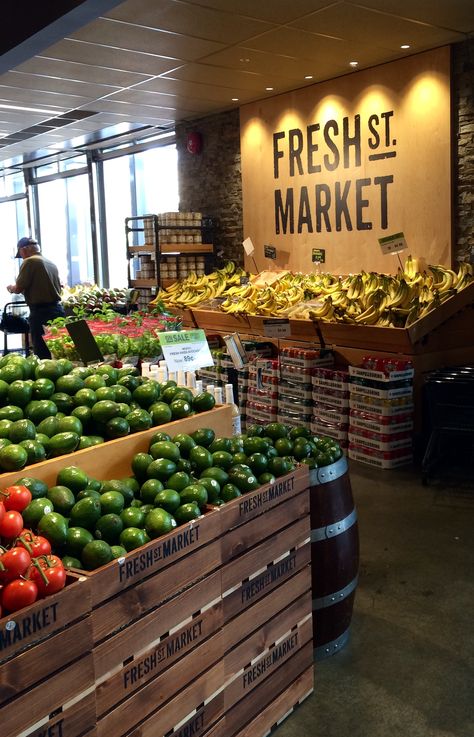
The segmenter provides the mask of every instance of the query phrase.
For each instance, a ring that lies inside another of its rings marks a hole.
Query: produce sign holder
[[[59,592],[0,620],[0,715],[2,737],[14,737],[24,733],[35,737],[46,734],[62,733],[76,737],[95,725],[95,698],[92,687],[93,675],[90,585],[86,578],[68,574],[66,587]]]

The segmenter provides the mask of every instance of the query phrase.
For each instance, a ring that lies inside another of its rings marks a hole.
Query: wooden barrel
[[[359,555],[359,545],[357,515],[353,499],[346,458],[343,457],[333,464],[310,471],[310,491],[313,613],[313,638],[315,659],[321,659],[334,654],[347,644],[358,577]]]

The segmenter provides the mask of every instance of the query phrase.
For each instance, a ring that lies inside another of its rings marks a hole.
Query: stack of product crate
[[[335,440],[344,448],[348,448],[349,410],[349,375],[347,371],[319,367],[314,370],[312,378],[312,418],[311,429],[313,434],[331,437]]]
[[[271,422],[277,421],[278,409],[279,361],[265,358],[257,358],[249,366],[249,372],[246,407],[245,412],[247,426],[250,424],[265,424]]]
[[[219,347],[212,347],[211,341],[209,340],[210,349],[212,357],[213,357],[214,365],[200,369],[196,373],[196,377],[202,380],[204,389],[209,385],[224,387],[226,377],[225,374],[225,370],[221,364],[223,353],[223,349]]]
[[[280,376],[278,406],[278,421],[291,426],[302,425],[311,430],[312,414],[312,377],[318,367],[332,365],[334,360],[332,353],[297,347],[283,347],[280,352]]]
[[[349,366],[350,382],[349,457],[383,469],[390,469],[412,462],[413,426],[413,367],[409,361],[392,359],[384,359],[368,356],[363,359],[362,366]]]

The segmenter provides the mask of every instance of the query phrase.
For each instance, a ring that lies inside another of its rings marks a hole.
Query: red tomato
[[[8,540],[12,540],[17,537],[23,528],[23,519],[20,512],[14,510],[10,511],[7,511],[0,523],[0,536]]]
[[[28,506],[32,499],[32,495],[28,488],[22,485],[15,485],[5,488],[2,494],[5,494],[4,500],[5,510],[15,510],[21,512]]]
[[[23,529],[18,538],[17,545],[25,547],[31,555],[31,558],[35,558],[41,555],[49,555],[51,552],[51,546],[48,540],[41,536],[34,534],[31,530]]]
[[[37,600],[38,594],[38,590],[36,585],[32,580],[17,579],[7,584],[3,590],[2,595],[2,606],[10,612],[14,612],[32,604]]]
[[[0,570],[0,578],[3,583],[7,583],[25,574],[31,564],[31,555],[22,547],[16,546],[6,551],[0,558],[0,561],[2,565],[2,570]]]
[[[56,593],[64,588],[66,580],[66,572],[64,567],[60,558],[54,555],[40,556],[34,560],[30,570],[30,578],[37,586],[39,596],[45,596]]]
[[[0,522],[1,522],[5,514],[5,507],[3,501],[0,501]]]

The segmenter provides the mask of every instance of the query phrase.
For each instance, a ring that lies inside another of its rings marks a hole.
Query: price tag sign
[[[263,319],[263,325],[264,335],[267,337],[277,337],[275,338],[287,337],[291,334],[290,323],[288,319],[281,318],[283,319],[275,318],[277,319]]]
[[[276,248],[270,245],[264,245],[264,254],[266,258],[275,259],[277,258]]]
[[[249,256],[253,254],[255,250],[252,240],[250,238],[246,238],[243,242],[242,244],[245,252]]]
[[[193,371],[197,369],[214,365],[214,361],[210,351],[204,330],[196,329],[198,330],[162,332],[157,334],[160,342],[164,357],[167,363],[168,370],[172,372],[177,372],[178,370]]]
[[[315,263],[325,263],[325,249],[312,248],[312,262]]]
[[[400,233],[395,234],[378,239],[379,244],[384,255],[392,254],[396,254],[408,248],[405,238],[404,233],[400,231]]]

